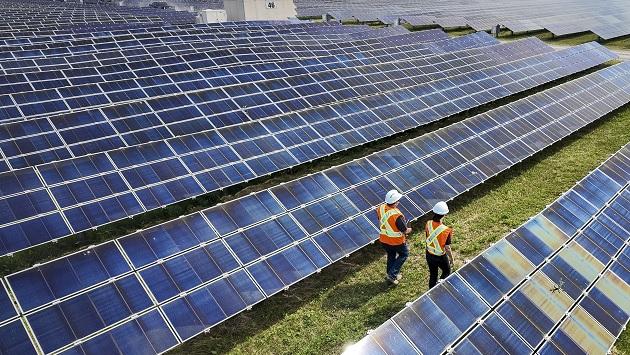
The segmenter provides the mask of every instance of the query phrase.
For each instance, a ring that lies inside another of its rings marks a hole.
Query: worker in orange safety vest
[[[444,279],[450,274],[453,263],[453,258],[450,245],[453,233],[453,229],[445,225],[442,221],[445,215],[449,213],[448,205],[444,202],[440,201],[432,208],[433,216],[431,220],[427,221],[425,229],[426,243],[426,258],[430,274],[429,281],[429,289],[436,285],[438,280],[438,269],[442,270],[441,271],[440,279]]]
[[[401,212],[397,207],[402,196],[397,190],[391,190],[386,194],[385,201],[377,210],[377,216],[380,228],[379,239],[387,254],[386,277],[387,282],[394,285],[397,285],[402,276],[400,272],[402,266],[408,257],[409,251],[406,240],[406,236],[412,232],[412,229],[407,226],[407,221]]]

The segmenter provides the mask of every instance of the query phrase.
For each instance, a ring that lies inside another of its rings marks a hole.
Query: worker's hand
[[[405,232],[405,234],[411,234],[412,230],[412,228],[407,228]]]

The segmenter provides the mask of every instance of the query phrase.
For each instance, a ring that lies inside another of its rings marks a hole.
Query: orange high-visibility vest
[[[405,235],[402,230],[401,232],[396,225],[396,220],[403,214],[396,208],[391,207],[386,204],[382,204],[377,210],[377,214],[379,221],[380,231],[379,236],[379,240],[383,243],[390,245],[400,245],[405,243]]]
[[[426,248],[429,253],[437,256],[441,256],[445,254],[444,245],[443,243],[445,243],[449,232],[449,227],[443,224],[441,224],[435,228],[434,228],[432,220],[428,220],[426,226],[425,230],[426,240]],[[446,232],[445,236],[442,234]],[[442,236],[442,238],[439,237]]]

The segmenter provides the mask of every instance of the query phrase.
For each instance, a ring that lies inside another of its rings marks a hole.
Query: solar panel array
[[[80,27],[91,28],[103,25],[121,24],[156,23],[195,23],[196,14],[182,11],[167,11],[153,8],[125,7],[106,4],[101,5],[51,1],[47,0],[2,0],[0,14],[0,34],[10,34],[14,32],[62,29],[72,27]]]
[[[630,305],[628,301],[630,273],[630,229],[630,144],[628,144],[544,210],[481,254],[393,317],[354,346],[349,353],[389,354],[400,353],[439,354],[445,352],[476,354],[494,353],[499,354],[606,354],[630,319]]]
[[[4,117],[0,129],[1,169],[0,179],[7,182],[21,181],[3,193],[0,204],[7,206],[0,220],[0,252],[6,254],[46,242],[259,177],[424,124],[594,66],[614,58],[610,52],[595,43],[555,52],[535,38],[501,45],[484,33],[446,41],[443,31],[430,31],[403,35],[386,32],[381,39],[370,29],[365,34],[344,26],[284,24],[273,25],[292,33],[287,38],[280,34],[277,45],[285,50],[263,54],[240,50],[240,43],[225,44],[235,49],[165,60],[148,59],[105,67],[73,69],[7,75]],[[328,49],[315,44],[290,46],[286,41],[302,41],[300,31],[312,42],[332,38]],[[249,35],[249,24],[226,29]],[[14,61],[28,66],[30,61]]]
[[[224,10],[224,5],[223,0],[169,0],[168,5],[173,7],[177,9],[184,9],[192,11],[200,11],[206,9],[215,9]],[[120,3],[125,6],[145,7],[150,5],[154,1],[150,0],[121,0]]]
[[[487,31],[499,24],[515,32],[535,31],[545,29],[559,36],[576,33],[591,31],[604,39],[609,39],[630,34],[630,14],[626,2],[622,0],[595,2],[584,0],[564,0],[551,3],[544,1],[529,1],[525,2],[516,0],[498,2],[483,0],[446,2],[433,0],[420,3],[404,1],[385,1],[379,2],[359,0],[331,0],[327,1],[295,0],[298,16],[309,17],[330,14],[339,20],[353,18],[366,21],[378,20],[388,23],[393,23],[398,19],[413,25],[423,26],[438,25],[445,28],[470,27],[478,31]]]
[[[438,200],[449,200],[464,192],[630,101],[630,64],[623,63],[607,68],[360,159],[156,226],[8,276],[3,280],[15,298],[17,309],[10,307],[1,315],[0,334],[16,333],[9,344],[0,342],[0,351],[34,352],[35,347],[43,351],[81,354],[114,351],[152,353],[162,352],[225,320],[375,240],[374,210],[387,190],[395,188],[404,193],[402,208],[407,216],[418,219]],[[33,339],[23,330],[27,323]],[[4,296],[0,302],[9,303]]]

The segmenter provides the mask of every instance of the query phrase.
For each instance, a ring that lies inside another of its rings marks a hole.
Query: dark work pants
[[[399,273],[402,266],[408,257],[409,252],[407,243],[399,245],[390,245],[383,243],[381,243],[387,254],[387,262],[386,269],[387,275],[394,280]]]
[[[438,268],[442,271],[440,276],[440,280],[446,278],[451,273],[448,257],[446,254],[439,256],[434,255],[427,252],[426,257],[430,275],[429,282],[429,289],[436,285],[438,280]]]

